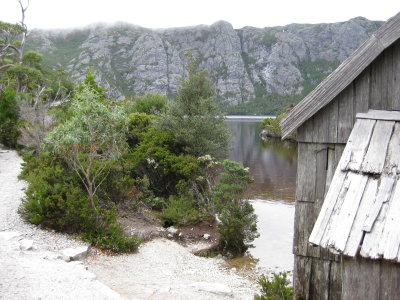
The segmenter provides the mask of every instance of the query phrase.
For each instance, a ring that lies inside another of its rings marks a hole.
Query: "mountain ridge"
[[[370,21],[362,17],[357,17],[344,22],[316,24],[292,24],[281,26],[260,28],[248,26],[235,30],[229,22],[219,21],[211,25],[203,25],[163,29],[150,29],[126,23],[120,23],[113,25],[99,25],[62,32],[39,30],[31,31],[26,47],[45,54],[45,65],[52,67],[61,67],[78,82],[84,78],[88,69],[93,69],[100,83],[108,89],[113,97],[121,99],[150,92],[174,96],[179,86],[181,77],[186,76],[187,59],[185,53],[189,52],[198,59],[200,69],[206,70],[215,86],[217,96],[223,104],[230,106],[239,105],[250,106],[257,102],[274,107],[297,101],[310,91],[368,38],[384,22]]]

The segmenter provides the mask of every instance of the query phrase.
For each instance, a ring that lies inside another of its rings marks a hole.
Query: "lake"
[[[255,181],[247,189],[245,196],[252,204],[258,217],[258,230],[261,236],[253,242],[255,248],[250,249],[250,254],[259,261],[259,266],[277,271],[293,269],[292,241],[293,237],[294,209],[295,190],[296,186],[297,151],[296,144],[277,140],[265,142],[259,136],[261,130],[260,125],[262,118],[230,117],[227,121],[234,138],[233,139],[229,155],[229,159],[243,163],[245,167],[249,167]]]

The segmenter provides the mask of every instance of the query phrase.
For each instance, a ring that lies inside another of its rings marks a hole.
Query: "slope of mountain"
[[[210,26],[201,25],[192,27],[154,30],[126,24],[118,24],[111,26],[97,25],[86,28],[59,32],[51,31],[34,31],[30,34],[27,47],[45,54],[45,63],[51,67],[61,67],[79,82],[84,78],[88,69],[93,69],[99,81],[106,87],[114,97],[121,99],[150,92],[174,95],[178,89],[181,77],[187,75],[186,67],[187,61],[185,53],[189,52],[200,60],[199,67],[207,71],[216,88],[216,93],[221,102],[230,106],[237,105],[251,108],[254,103],[263,103],[273,109],[289,102],[298,100],[313,88],[334,69],[380,26],[382,22],[370,21],[364,18],[359,17],[345,22],[329,24],[295,24],[279,27],[262,28],[246,27],[236,30],[228,22],[220,21]]]

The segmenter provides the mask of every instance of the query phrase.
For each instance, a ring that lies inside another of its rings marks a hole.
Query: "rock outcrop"
[[[205,69],[214,83],[218,97],[232,105],[255,100],[272,94],[285,95],[303,95],[307,93],[334,69],[380,26],[381,22],[372,21],[359,17],[345,22],[329,24],[295,24],[279,27],[263,28],[245,27],[241,29],[235,29],[228,22],[220,21],[210,26],[203,25],[191,27],[153,30],[127,24],[119,24],[111,26],[96,25],[88,28],[60,32],[44,31],[34,31],[29,35],[28,48],[36,50],[45,54],[45,63],[52,67],[62,67],[79,82],[84,78],[88,69],[94,69],[98,79],[110,92],[115,97],[121,99],[150,92],[171,95],[175,94],[180,84],[179,78],[186,75],[187,58],[185,54],[189,52],[199,60],[201,69]]]

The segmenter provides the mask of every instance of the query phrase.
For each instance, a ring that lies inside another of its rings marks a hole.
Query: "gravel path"
[[[0,299],[87,299],[122,299],[117,293],[98,281],[93,273],[89,272],[81,262],[72,262],[68,263],[58,258],[60,250],[71,247],[78,247],[86,244],[70,239],[65,235],[39,229],[40,228],[23,222],[17,213],[18,208],[27,183],[18,180],[17,176],[20,172],[22,160],[16,152],[0,150]],[[33,248],[29,250],[23,250],[26,242],[31,243]]]
[[[170,240],[159,239],[143,244],[135,254],[113,256],[91,255],[84,263],[77,261],[68,263],[58,258],[61,250],[70,247],[79,247],[87,244],[72,239],[65,235],[47,231],[23,222],[17,213],[18,206],[26,188],[26,183],[17,179],[21,169],[22,159],[13,151],[0,151],[0,299],[162,299],[252,299],[257,288],[252,282],[239,276],[234,272],[226,268],[223,259],[197,257],[184,247]],[[33,248],[23,251],[25,245],[33,241]]]
[[[133,255],[125,255],[98,257],[89,263],[89,269],[95,273],[99,280],[129,299],[172,299],[176,300],[185,299],[253,299],[256,288],[250,281],[238,276],[235,272],[227,268],[224,260],[217,258],[205,258],[196,256],[189,252],[187,248],[167,239],[157,239],[142,245],[137,253]]]

